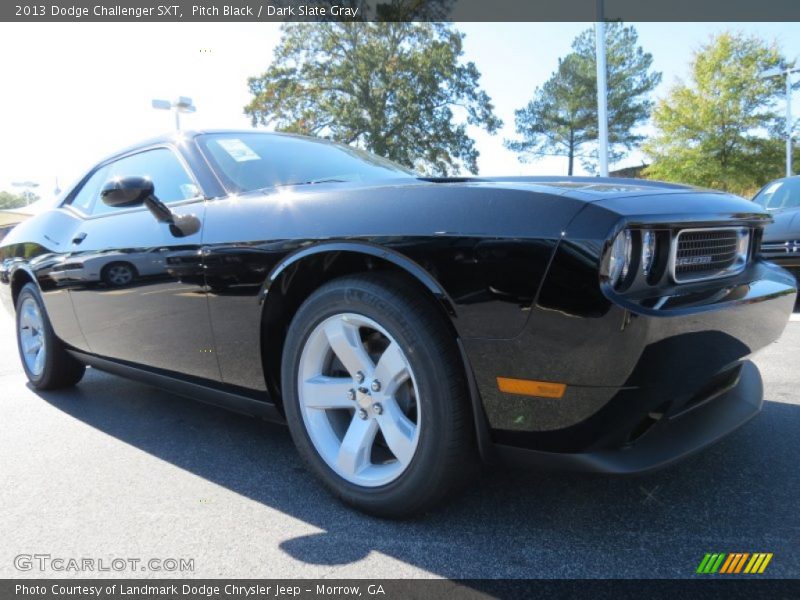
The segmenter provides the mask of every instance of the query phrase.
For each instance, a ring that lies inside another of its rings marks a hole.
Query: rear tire
[[[51,390],[71,387],[78,383],[84,375],[85,366],[67,352],[62,342],[55,336],[37,287],[32,283],[27,283],[21,290],[16,303],[16,329],[18,349],[23,368],[31,384],[38,390]]]
[[[405,517],[429,510],[467,482],[479,463],[464,371],[452,331],[426,291],[414,281],[394,274],[373,273],[343,277],[323,285],[303,303],[290,325],[283,354],[282,377],[284,407],[291,434],[302,458],[335,496],[365,512],[389,518]]]

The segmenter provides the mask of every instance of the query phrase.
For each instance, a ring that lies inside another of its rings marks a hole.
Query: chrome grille
[[[749,230],[745,228],[712,228],[708,229],[686,229],[679,231],[674,241],[671,259],[671,267],[673,278],[678,283],[711,279],[732,275],[743,270],[747,260]]]

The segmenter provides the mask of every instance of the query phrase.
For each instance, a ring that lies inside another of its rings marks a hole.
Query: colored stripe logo
[[[696,573],[701,574],[738,574],[742,573],[747,574],[762,574],[773,557],[773,553],[707,553],[702,560],[697,568]]]

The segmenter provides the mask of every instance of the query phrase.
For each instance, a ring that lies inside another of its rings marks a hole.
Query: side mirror
[[[147,198],[151,197],[154,193],[154,187],[152,181],[146,178],[137,176],[131,176],[109,181],[104,185],[100,195],[102,200],[106,205],[119,208],[141,206]]]
[[[200,220],[194,215],[180,215],[173,214],[169,207],[156,197],[154,191],[154,185],[150,179],[137,176],[130,176],[106,182],[101,192],[101,198],[106,205],[113,207],[132,207],[144,205],[158,222],[168,224],[171,234],[176,237],[183,237],[195,234],[200,230],[201,224]]]

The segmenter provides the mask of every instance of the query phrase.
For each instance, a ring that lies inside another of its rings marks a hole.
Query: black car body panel
[[[761,405],[760,378],[746,358],[780,336],[796,298],[795,282],[787,273],[751,254],[743,271],[721,279],[678,285],[666,278],[633,294],[615,291],[598,273],[612,239],[624,228],[656,227],[664,231],[698,227],[747,227],[753,234],[753,248],[769,216],[752,203],[729,195],[670,184],[589,178],[423,179],[406,176],[369,182],[332,182],[301,186],[282,186],[243,193],[227,190],[196,143],[199,133],[154,140],[99,163],[98,168],[147,148],[170,148],[191,171],[199,196],[170,204],[173,214],[194,216],[203,224],[198,232],[180,238],[143,208],[121,209],[90,217],[66,204],[17,226],[1,243],[0,295],[10,308],[21,285],[30,279],[38,284],[56,333],[85,363],[264,417],[281,418],[280,360],[286,328],[300,302],[319,285],[338,276],[366,270],[394,269],[408,274],[410,284],[436,299],[463,351],[465,373],[472,385],[476,424],[484,457],[489,458],[495,447],[520,449],[541,462],[605,471],[630,472],[661,466],[709,443],[757,413]],[[497,377],[565,383],[566,393],[559,399],[509,394],[498,390]],[[133,265],[135,279],[118,289],[109,284],[99,263]],[[635,460],[617,458],[637,444],[642,449]],[[162,267],[148,272],[136,265],[146,259]],[[75,277],[90,256],[95,266]],[[731,418],[701,417],[721,410]],[[685,443],[673,439],[683,429]]]

